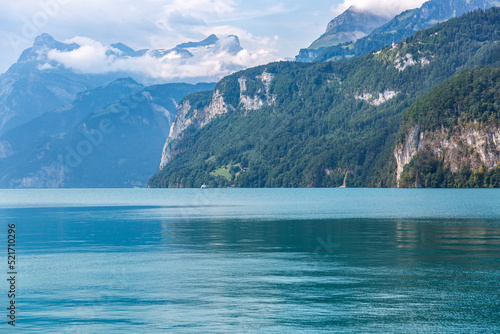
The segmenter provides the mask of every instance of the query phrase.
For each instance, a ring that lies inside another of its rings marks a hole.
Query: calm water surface
[[[159,190],[155,189],[76,190],[0,190],[1,239],[6,240],[8,222],[17,224],[17,317],[15,332],[38,333],[295,333],[438,333],[500,333],[500,190],[298,189]],[[0,333],[7,332],[7,283],[2,278],[1,313]],[[4,251],[4,275],[7,268]]]

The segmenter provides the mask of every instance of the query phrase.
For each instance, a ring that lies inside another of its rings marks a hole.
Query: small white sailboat
[[[209,189],[209,186],[205,184],[204,183],[201,187],[201,189]]]

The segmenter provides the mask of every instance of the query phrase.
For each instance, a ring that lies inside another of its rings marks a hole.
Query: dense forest
[[[182,138],[174,143],[176,155],[148,184],[152,187],[198,187],[206,183],[213,187],[339,187],[345,181],[347,186],[395,186],[395,162],[393,152],[405,111],[433,89],[462,71],[480,65],[497,66],[500,32],[500,9],[494,8],[486,11],[479,10],[419,32],[393,47],[386,46],[380,51],[347,61],[311,64],[280,62],[254,68],[224,78],[216,87],[231,108],[200,129],[190,126]],[[264,99],[264,84],[260,77],[265,72],[274,76],[268,91],[274,98],[274,102],[257,110],[247,110],[241,102],[242,94],[238,79],[247,78],[245,95]],[[189,102],[193,111],[208,107],[211,94],[198,94],[184,99]]]

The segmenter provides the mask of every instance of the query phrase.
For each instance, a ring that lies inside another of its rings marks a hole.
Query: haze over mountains
[[[202,42],[189,42],[167,50],[134,50],[121,43],[106,46],[84,38],[76,38],[70,43],[59,42],[47,34],[42,34],[35,39],[33,46],[22,53],[17,62],[9,68],[7,72],[0,75],[0,134],[14,127],[32,119],[46,112],[54,110],[75,99],[77,93],[103,85],[119,78],[130,77],[146,85],[154,84],[181,78],[185,82],[204,82],[217,81],[222,75],[232,73],[245,67],[243,63],[234,62],[230,59],[238,59],[248,53],[240,46],[238,37],[232,35],[220,39],[213,34]]]
[[[296,60],[322,62],[318,64],[295,62],[271,63],[237,72],[252,65],[266,63],[267,54],[250,55],[240,44],[239,37],[210,35],[198,42],[186,42],[169,49],[135,50],[122,43],[107,45],[80,36],[61,43],[48,34],[41,34],[0,79],[0,187],[123,187],[144,186],[161,164],[162,171],[150,180],[149,185],[162,187],[237,186],[246,187],[347,186],[496,186],[495,150],[500,151],[498,135],[498,96],[493,92],[480,100],[468,99],[470,107],[482,109],[474,117],[461,113],[452,116],[473,122],[482,121],[477,134],[461,121],[446,129],[457,138],[453,145],[472,154],[460,162],[447,150],[452,145],[425,139],[440,136],[414,116],[415,123],[401,123],[411,105],[435,103],[438,110],[448,110],[431,97],[419,102],[429,92],[447,81],[465,70],[470,70],[477,85],[496,84],[497,75],[488,76],[478,66],[499,67],[498,8],[473,13],[441,24],[429,30],[422,30],[474,9],[492,7],[495,2],[480,0],[458,1],[430,0],[420,8],[403,12],[392,19],[389,15],[351,8],[331,21],[326,32],[300,53]],[[485,143],[485,148],[462,146],[467,136]],[[232,72],[217,84],[155,83],[174,81],[192,82],[215,81]],[[425,142],[445,149],[424,149]],[[483,175],[479,182],[476,173],[481,167]],[[437,170],[444,176],[438,180],[434,175]],[[460,85],[465,79],[450,81]],[[466,90],[455,96],[467,96]],[[423,138],[416,142],[416,133]]]
[[[217,81],[224,76],[247,67],[256,65],[267,61],[267,55],[252,55],[242,48],[238,36],[232,35],[219,38],[213,34],[202,41],[182,43],[171,49],[135,50],[121,43],[104,45],[99,42],[86,38],[76,37],[70,40],[71,45],[78,44],[76,48],[63,50],[55,49],[45,49],[47,62],[41,65],[42,69],[62,66],[77,73],[119,75],[123,77],[125,74],[132,77],[139,82],[149,85],[151,84],[182,81],[191,83]]]
[[[75,43],[61,43],[48,34],[42,34],[35,39],[33,46],[22,53],[17,63],[11,66],[8,71],[0,76],[0,187],[105,187],[142,186],[156,169],[161,157],[153,153],[155,149],[160,151],[168,133],[169,126],[174,117],[178,102],[189,93],[213,88],[214,84],[165,84],[147,88],[130,77],[141,78],[144,83],[153,84],[155,79],[134,71],[100,71],[81,61],[84,66],[90,66],[89,70],[75,68],[66,63],[65,56],[73,57],[72,52],[83,52],[88,47]],[[190,59],[203,56],[210,57],[225,54],[234,56],[243,50],[236,35],[220,39],[213,35],[202,41],[182,44],[171,50],[133,50],[122,44],[114,44],[106,50],[106,57],[115,61],[148,58],[167,63],[170,56],[174,59]],[[86,147],[94,153],[76,167],[70,169],[65,159],[72,150],[77,150],[79,142],[89,142],[82,136],[89,131],[99,131],[99,123],[92,122],[99,118],[96,113],[116,103],[122,107],[106,114],[110,116],[125,108],[136,126],[121,122],[114,122],[112,136],[107,135],[97,147]],[[132,141],[127,144],[127,138]]]
[[[143,186],[159,164],[161,148],[168,135],[168,130],[174,118],[178,102],[189,93],[213,88],[214,84],[167,84],[144,87],[130,78],[117,80],[107,85],[78,94],[74,101],[54,111],[48,112],[0,136],[0,142],[3,148],[0,158],[0,187],[14,188],[77,187],[124,187]]]

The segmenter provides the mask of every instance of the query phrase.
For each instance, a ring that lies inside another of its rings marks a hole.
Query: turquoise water
[[[15,223],[17,240],[17,315],[15,332],[52,333],[295,333],[359,333],[500,332],[500,190],[312,189],[163,189],[75,190],[0,190],[1,239],[6,240],[7,223]],[[6,282],[0,292],[2,305],[8,305]],[[9,331],[4,306],[0,332]],[[5,250],[3,265],[7,273]]]

